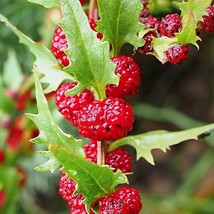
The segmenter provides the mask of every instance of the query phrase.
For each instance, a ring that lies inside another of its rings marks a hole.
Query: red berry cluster
[[[106,197],[99,198],[94,204],[99,206],[99,211],[101,214],[110,213],[125,213],[130,214],[134,213],[138,214],[140,211],[142,206],[139,195],[136,189],[126,186],[120,188],[110,195]],[[64,200],[66,200],[71,208],[71,213],[83,214],[87,214],[85,206],[83,202],[84,198],[82,194],[76,193],[77,185],[73,179],[67,177],[65,173],[62,173],[59,184],[59,192]],[[106,154],[105,162],[109,167],[114,168],[114,171],[119,170],[123,171],[125,173],[131,171],[131,158],[128,152],[121,148],[115,150]],[[88,161],[96,163],[97,161],[97,141],[92,141],[83,147],[86,157]],[[94,213],[91,209],[90,214]]]
[[[122,56],[112,57],[111,61],[116,65],[115,72],[119,77],[119,85],[110,84],[106,86],[106,98],[101,100],[97,100],[89,89],[84,89],[79,95],[66,95],[67,91],[75,87],[79,83],[75,82],[69,82],[62,84],[56,93],[55,102],[59,112],[63,115],[65,119],[70,121],[72,125],[77,127],[80,135],[91,139],[91,142],[83,147],[87,160],[92,162],[97,163],[97,141],[101,141],[105,148],[106,146],[105,157],[105,164],[109,166],[115,172],[120,169],[123,173],[131,172],[131,156],[127,151],[121,148],[118,148],[113,151],[108,152],[106,141],[110,142],[121,138],[127,135],[128,132],[132,130],[134,119],[134,117],[131,105],[124,100],[125,97],[137,94],[139,86],[141,82],[139,66],[137,64],[131,56]],[[110,195],[103,198],[103,200],[99,199],[100,213],[119,213],[123,212],[128,214],[135,213],[139,213],[142,205],[136,189],[128,187],[123,187]],[[77,185],[73,180],[69,178],[63,173],[60,180],[59,192],[62,196],[64,200],[68,201],[68,204],[71,208],[71,213],[86,213],[85,206],[83,202],[84,197],[80,194],[75,192]],[[69,65],[69,61],[64,51],[67,47],[67,40],[61,28],[57,28],[53,37],[51,50],[59,62],[64,66]],[[108,202],[110,200],[114,200],[115,206]],[[133,203],[127,199],[130,197],[133,199]],[[90,18],[88,23],[92,23]],[[120,206],[115,205],[120,203]],[[100,38],[98,33],[97,35]]]
[[[156,38],[165,36],[171,38],[175,37],[175,33],[179,33],[183,28],[182,23],[182,17],[176,13],[168,14],[164,17],[160,18],[155,17],[150,13],[148,1],[141,0],[144,7],[139,16],[139,21],[145,25],[145,28],[149,30],[144,36],[145,44],[137,50],[141,53],[151,53],[153,50],[153,45],[152,45],[154,36]],[[165,53],[168,62],[175,64],[179,64],[186,60],[189,56],[190,51],[188,44],[176,44],[170,47]],[[198,23],[199,28],[203,28],[207,32],[214,32],[214,6],[210,6],[206,9],[207,15],[203,16],[203,21]]]
[[[178,14],[167,14],[165,17],[161,18],[154,17],[150,12],[149,7],[149,5],[147,1],[145,1],[141,3],[145,6],[144,7],[140,14],[139,21],[145,25],[145,28],[149,29],[148,33],[145,34],[143,38],[144,38],[145,42],[144,46],[138,48],[138,51],[142,53],[148,53],[153,51],[153,45],[152,47],[153,37],[159,38],[157,37],[160,37],[165,36],[170,38],[175,37],[175,33],[179,33],[182,29],[182,25],[181,18]],[[188,45],[184,45],[178,44],[177,45],[170,47],[166,52],[166,56],[168,61],[174,64],[179,64],[185,60],[189,57],[189,49]]]

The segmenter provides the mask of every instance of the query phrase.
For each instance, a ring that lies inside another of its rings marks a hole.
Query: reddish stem
[[[95,0],[90,0],[89,7],[89,12],[88,17],[91,19],[98,20],[98,12],[97,1]]]
[[[104,142],[100,141],[98,141],[97,144],[97,164],[100,165],[104,165],[105,163],[105,153]]]

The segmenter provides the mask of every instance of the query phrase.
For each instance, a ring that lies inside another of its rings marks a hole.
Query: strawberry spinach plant
[[[58,7],[62,14],[62,18],[58,23],[53,35],[50,47],[46,47],[28,37],[9,22],[6,17],[0,14],[0,21],[4,22],[19,38],[21,43],[25,44],[36,57],[33,68],[35,87],[35,92],[38,114],[26,113],[27,117],[35,123],[39,131],[38,136],[32,139],[32,143],[45,145],[48,150],[39,152],[49,160],[35,169],[39,171],[52,171],[58,170],[62,172],[59,184],[59,192],[63,199],[67,201],[72,213],[116,213],[137,214],[141,212],[143,202],[137,189],[128,185],[128,176],[132,171],[131,156],[122,146],[127,145],[133,147],[136,151],[136,159],[145,158],[149,163],[154,164],[152,150],[159,149],[165,152],[169,147],[190,139],[198,139],[198,137],[212,132],[214,124],[207,125],[181,131],[154,130],[146,133],[140,133],[136,135],[128,134],[133,130],[134,116],[131,104],[125,99],[137,94],[143,74],[132,56],[137,52],[154,57],[162,63],[180,64],[188,58],[190,53],[189,46],[194,46],[199,49],[198,43],[201,39],[198,35],[199,31],[214,32],[214,11],[211,0],[191,0],[173,3],[179,12],[162,16],[155,16],[151,11],[156,1],[134,0],[96,0],[85,1],[73,0],[54,1],[44,0],[30,0],[30,2],[40,4],[47,8]],[[55,106],[64,118],[78,129],[79,137],[75,136],[71,133],[65,133],[59,126],[52,115],[45,94],[55,92]],[[128,56],[120,54],[123,47],[127,43],[133,46],[133,55]]]

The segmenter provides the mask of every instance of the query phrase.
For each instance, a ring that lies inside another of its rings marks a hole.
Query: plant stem
[[[98,141],[97,144],[97,164],[100,165],[104,165],[105,163],[105,155],[104,142],[100,141]]]
[[[98,20],[98,14],[97,1],[95,0],[90,0],[89,7],[89,12],[88,17],[91,19]]]

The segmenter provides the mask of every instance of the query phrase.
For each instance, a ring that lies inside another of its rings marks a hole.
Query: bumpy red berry
[[[206,9],[207,15],[204,15],[203,18],[203,22],[202,20],[201,25],[205,32],[214,32],[214,6],[210,6]]]
[[[84,198],[82,194],[76,193],[74,193],[77,188],[77,186],[76,182],[72,179],[66,176],[67,175],[63,172],[60,178],[59,187],[59,193],[65,201],[67,201],[69,206],[71,207],[71,213],[74,214],[87,214],[86,210],[85,205],[83,202]],[[91,210],[90,213],[91,214],[95,213]]]
[[[132,128],[134,120],[134,116],[132,111],[132,107],[125,101],[121,98],[108,97],[102,100],[96,100],[86,105],[79,111],[78,116],[78,126],[80,135],[84,136],[93,140],[99,140],[99,141],[103,140],[107,141],[114,140],[124,137]]]
[[[160,36],[165,36],[170,37],[170,38],[175,36],[175,33],[180,32],[181,28],[182,30],[182,26],[181,17],[177,14],[168,14],[163,18],[159,24],[158,31],[160,34]]]
[[[60,27],[57,27],[54,32],[53,37],[51,43],[51,51],[54,55],[58,61],[58,62],[64,66],[68,66],[69,64],[69,60],[67,56],[64,51],[68,48],[67,40],[65,35],[63,31]]]
[[[134,95],[138,92],[138,88],[141,82],[139,66],[137,64],[131,56],[122,56],[124,55],[116,57],[111,58],[111,61],[115,64],[116,64],[115,74],[119,75],[120,78],[118,86],[113,84],[111,84],[107,85],[106,90],[106,95],[109,97],[121,97],[121,98],[129,96]]]
[[[64,172],[61,175],[59,185],[59,194],[61,195],[64,200],[68,202],[72,200],[72,196],[77,187],[75,181],[70,178],[68,178]]]
[[[77,85],[77,82],[69,82],[62,84],[58,90],[57,90],[55,98],[55,102],[57,106],[58,110],[64,117],[64,118],[68,120],[75,126],[77,125],[77,115],[79,110],[86,104],[94,100],[94,97],[92,92],[87,89],[84,89],[79,95],[75,95],[71,96],[69,95],[67,95],[64,93],[70,89],[71,89]]]
[[[147,21],[149,17],[150,15],[151,17],[151,14],[148,8],[144,7],[140,13],[139,20],[141,23],[145,24]]]
[[[83,147],[83,150],[86,156],[86,159],[91,162],[96,163],[97,163],[97,141],[91,141]]]
[[[151,16],[148,16],[145,23],[142,24],[145,24],[145,28],[150,29],[158,30],[159,28],[160,21],[159,18],[153,17],[155,16],[149,15]]]
[[[99,213],[102,214],[112,213],[117,214],[139,214],[142,207],[142,205],[140,197],[137,190],[128,186],[123,186],[119,188],[119,189],[109,196],[101,200],[101,204],[99,208]]]
[[[145,34],[143,38],[145,41],[145,42],[144,46],[143,46],[139,48],[138,49],[139,52],[142,53],[148,53],[153,51],[153,47],[152,43],[153,39],[152,37],[157,37],[157,32],[155,31],[149,31],[149,32]]]
[[[114,168],[114,171],[120,170],[124,173],[132,172],[131,171],[132,166],[131,161],[131,157],[129,153],[127,151],[122,148],[117,148],[106,155],[106,164],[110,166],[112,168]]]
[[[186,60],[189,56],[189,46],[187,45],[178,45],[180,44],[176,45],[170,48],[166,51],[166,55],[169,62],[173,64],[179,64]]]

